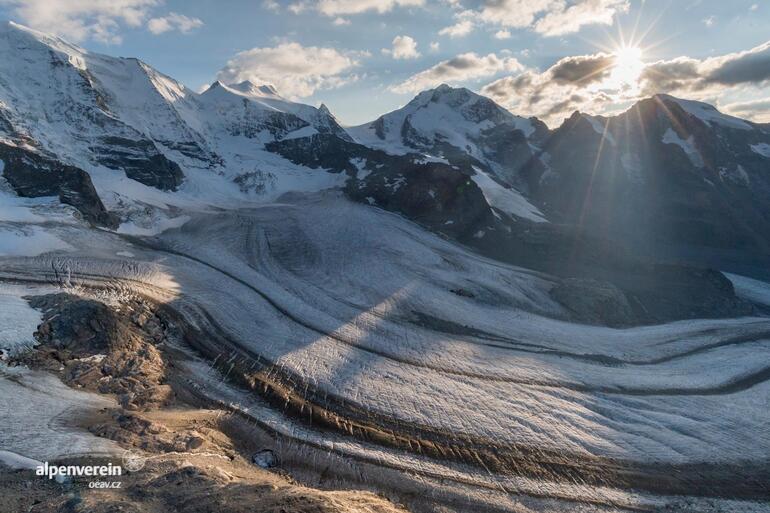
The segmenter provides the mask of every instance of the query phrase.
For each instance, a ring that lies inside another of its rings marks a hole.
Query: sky
[[[554,127],[576,110],[607,115],[624,110],[639,99],[659,92],[706,101],[731,114],[761,122],[770,121],[770,0],[219,0],[0,0],[0,19],[10,20],[63,37],[91,51],[140,59],[198,92],[214,81],[270,83],[286,98],[315,105],[325,103],[344,125],[362,124],[408,103],[418,92],[444,83],[468,88],[488,96],[518,115],[539,117]]]

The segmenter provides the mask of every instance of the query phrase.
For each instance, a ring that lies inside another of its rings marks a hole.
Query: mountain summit
[[[382,116],[373,122],[349,129],[349,133],[363,144],[393,153],[401,153],[418,150],[451,161],[471,161],[505,181],[514,182],[516,177],[513,171],[534,155],[533,150],[548,133],[547,125],[536,119],[516,116],[494,102],[465,88],[453,88],[445,84],[433,89],[422,92],[402,108]]]

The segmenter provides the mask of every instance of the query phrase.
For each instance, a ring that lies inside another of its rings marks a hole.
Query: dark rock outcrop
[[[611,283],[592,279],[570,278],[563,281],[551,290],[550,295],[569,310],[577,321],[592,324],[598,324],[616,327],[633,324],[634,318],[634,313],[623,291]]]
[[[116,308],[97,301],[61,293],[28,298],[30,305],[42,311],[43,321],[34,335],[39,344],[33,352],[21,355],[19,361],[37,368],[43,368],[59,373],[64,382],[82,388],[116,395],[124,408],[141,409],[171,401],[173,394],[171,387],[165,383],[166,365],[155,345],[165,341],[167,325],[148,307],[137,300]]]
[[[353,200],[403,214],[407,217],[433,230],[455,237],[469,235],[479,225],[493,218],[493,212],[479,188],[470,177],[474,171],[436,162],[424,162],[421,155],[392,155],[332,136],[318,134],[311,137],[275,142],[267,145],[268,150],[278,153],[295,163],[314,168],[323,168],[332,172],[346,172],[350,177],[345,188],[346,195]]]
[[[375,205],[386,210],[397,212],[435,231],[455,237],[469,236],[480,226],[493,218],[492,211],[479,188],[469,175],[449,165],[438,163],[407,163],[399,167],[388,167],[377,173],[373,172],[362,180],[349,180],[346,190],[347,195],[354,200]]]
[[[21,148],[0,144],[0,159],[3,163],[2,175],[18,195],[24,197],[34,197],[57,196],[62,203],[75,207],[89,223],[116,229],[118,225],[117,216],[108,212],[105,208],[94,187],[89,175],[81,169],[58,162]]]
[[[165,157],[157,148],[154,143],[148,140],[132,140],[120,137],[104,137],[99,144],[91,148],[98,163],[112,169],[123,170],[126,176],[143,184],[163,190],[175,190],[183,181],[184,175],[179,165]]]
[[[493,258],[532,269],[542,271],[565,280],[556,290],[556,299],[575,314],[575,320],[591,324],[626,325],[654,324],[684,319],[740,317],[755,314],[755,309],[751,304],[737,297],[731,283],[721,272],[690,265],[660,264],[646,257],[627,250],[610,240],[597,238],[589,233],[578,233],[570,226],[545,223],[512,222],[502,219],[484,230],[484,237],[461,237],[462,242]],[[613,306],[608,305],[610,301],[618,302]],[[629,316],[626,304],[632,309]],[[597,308],[593,315],[588,311]]]

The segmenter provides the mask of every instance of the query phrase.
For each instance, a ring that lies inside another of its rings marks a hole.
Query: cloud
[[[500,78],[482,88],[482,93],[521,115],[536,116],[551,124],[557,124],[575,110],[581,110],[594,113],[601,113],[626,102],[635,95],[635,91],[628,91],[625,86],[614,81],[613,76],[617,58],[612,54],[599,53],[591,55],[570,56],[561,59],[543,72],[529,69],[517,75]]]
[[[770,83],[770,41],[749,50],[701,60],[685,57],[681,57],[666,61],[659,61],[646,65],[641,77],[642,91],[647,95],[662,92],[702,96],[713,95],[726,87],[737,86],[761,87]]]
[[[737,114],[744,113],[763,120],[769,117],[763,100],[756,102],[750,98],[752,94],[761,94],[770,82],[770,42],[748,50],[705,59],[685,57],[640,64],[638,78],[630,82],[618,79],[615,55],[603,53],[565,57],[544,71],[526,70],[517,75],[500,78],[482,88],[482,92],[519,114],[538,116],[548,123],[556,123],[576,110],[597,114],[607,114],[625,108],[635,101],[660,93],[667,93],[686,98],[718,103],[736,95],[747,100],[727,107]]]
[[[466,19],[459,21],[455,24],[444,28],[439,31],[439,35],[448,36],[452,38],[462,37],[468,35],[473,29],[473,24],[471,20]]]
[[[477,15],[473,10],[457,10],[453,16],[457,20],[455,24],[445,27],[438,32],[439,35],[446,36],[453,38],[463,37],[471,33],[475,27]],[[453,6],[454,8],[459,9],[459,3]]]
[[[341,17],[338,17],[334,19],[333,24],[336,26],[342,26],[349,25],[352,23],[349,19]]]
[[[559,36],[580,31],[583,26],[595,24],[612,25],[615,15],[628,10],[630,6],[628,0],[583,0],[566,7],[553,8],[535,23],[535,31],[546,36]]]
[[[148,30],[154,34],[159,34],[171,31],[176,30],[184,34],[188,33],[197,28],[201,27],[204,23],[199,19],[190,17],[172,12],[165,16],[150,19],[147,24]]]
[[[575,0],[568,2],[561,0],[484,0],[479,9],[472,11],[474,17],[478,22],[510,28],[529,28],[545,36],[558,36],[579,31],[583,26],[595,24],[611,25],[616,15],[626,11],[630,8],[629,0]]]
[[[492,24],[498,24],[506,27],[519,28],[524,28],[532,25],[535,21],[536,15],[555,8],[561,3],[557,0],[485,0],[481,8],[478,12],[478,16],[481,21]]]
[[[441,43],[433,41],[435,42],[431,42],[429,47],[431,52],[438,52],[440,49],[440,44]]]
[[[375,11],[379,13],[384,13],[390,11],[396,7],[411,7],[424,5],[425,0],[316,0],[314,8],[326,16],[334,16],[355,14],[359,14],[368,11]]]
[[[149,14],[150,10],[158,4],[158,0],[0,0],[0,4],[11,8],[13,14],[29,26],[45,32],[62,36],[77,42],[90,39],[106,43],[117,44],[121,42],[119,31],[121,23],[131,27],[140,27]]]
[[[288,5],[287,8],[289,11],[295,14],[299,14],[307,10],[309,6],[307,2],[303,1],[299,1]]]
[[[344,53],[332,48],[314,47],[305,47],[295,42],[291,42],[272,47],[250,49],[236,54],[217,75],[218,80],[228,84],[249,80],[256,84],[273,84],[280,93],[291,98],[307,97],[319,89],[329,89],[339,87],[356,79],[347,73],[359,65],[357,59],[361,54],[350,52]]]
[[[552,80],[558,84],[574,84],[579,86],[583,86],[594,82],[598,82],[607,78],[616,61],[616,56],[599,52],[599,54],[567,57],[560,60],[550,68],[548,72]]]
[[[495,32],[494,37],[495,39],[502,40],[509,39],[511,36],[511,32],[506,29],[502,29]]]
[[[434,66],[412,76],[400,83],[391,87],[391,91],[401,94],[418,92],[443,83],[458,83],[488,77],[503,71],[513,72],[522,69],[521,64],[514,58],[501,58],[492,53],[485,56],[480,56],[472,52],[468,52],[457,56],[451,59],[440,62]]]
[[[713,58],[704,61],[704,67],[709,70],[704,80],[708,83],[717,83],[725,85],[732,85],[746,83],[761,85],[770,80],[770,40],[764,44],[747,51],[729,54],[721,57]]]
[[[706,27],[713,27],[716,23],[717,18],[713,15],[703,19],[702,21]]]
[[[724,111],[730,114],[740,117],[763,123],[770,122],[770,97],[754,100],[729,104],[724,107]]]
[[[409,36],[396,36],[392,42],[392,49],[387,52],[391,54],[394,59],[415,59],[421,56],[417,49],[417,44],[415,40]]]
[[[280,4],[275,0],[264,0],[262,4],[263,8],[269,10],[273,12],[279,12],[280,10]]]
[[[187,33],[203,25],[202,20],[173,12],[160,16],[151,17],[151,13],[158,5],[162,4],[162,0],[0,0],[0,5],[9,7],[13,15],[29,26],[47,33],[55,34],[76,42],[81,42],[89,39],[108,44],[118,44],[122,43],[121,29],[125,27],[138,28],[145,24],[148,30],[154,34],[158,34],[174,30]]]

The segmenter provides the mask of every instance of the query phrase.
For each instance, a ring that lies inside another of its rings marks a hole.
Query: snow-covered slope
[[[722,113],[712,105],[702,102],[677,98],[673,96],[665,94],[660,94],[655,97],[664,102],[676,104],[689,114],[705,122],[735,129],[744,130],[753,130],[754,126],[750,123],[741,119]]]
[[[3,117],[11,129],[5,137],[27,135],[51,153],[76,160],[71,154],[88,147],[97,137],[120,137],[151,140],[156,146],[177,151],[206,163],[213,158],[209,153],[228,153],[208,146],[209,137],[224,126],[236,133],[235,126],[253,121],[253,117],[274,118],[288,127],[287,132],[274,134],[273,140],[291,131],[292,125],[313,127],[320,132],[333,132],[342,137],[347,136],[327,109],[294,103],[281,98],[271,86],[258,86],[245,82],[228,87],[217,82],[201,96],[137,59],[111,57],[90,52],[64,41],[10,22],[0,26],[0,99]]]
[[[340,185],[338,176],[328,176],[293,164],[264,150],[264,144],[284,138],[306,137],[319,132],[350,140],[328,110],[286,101],[270,86],[255,86],[247,82],[230,86],[217,83],[200,95],[137,59],[112,57],[93,53],[55,37],[49,36],[11,22],[0,25],[0,143],[11,152],[26,152],[85,171],[80,180],[92,181],[107,209],[118,212],[124,222],[152,207],[151,217],[158,218],[158,207],[190,205],[191,200],[201,204],[228,205],[260,196],[272,198],[287,190],[304,190]],[[146,188],[181,192],[153,200],[158,194]],[[7,166],[6,179],[15,171],[18,184],[22,182],[17,167]],[[33,188],[25,183],[27,192]]]
[[[133,59],[116,59],[91,54],[60,39],[41,34],[11,23],[0,26],[0,115],[0,142],[34,148],[41,153],[82,169],[94,166],[123,169],[127,175],[147,184],[171,190],[180,184],[182,175],[178,166],[165,157],[150,137],[181,140],[190,138],[183,124],[174,119],[174,112],[163,108],[167,99],[148,93],[154,91],[144,65]],[[119,85],[120,91],[110,87]]]

